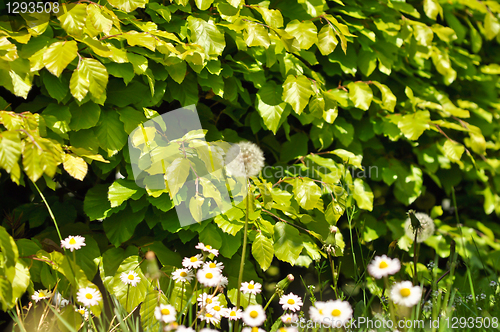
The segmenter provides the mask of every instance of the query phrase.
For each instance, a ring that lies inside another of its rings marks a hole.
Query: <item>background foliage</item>
[[[334,245],[336,257],[344,254],[344,233],[347,254],[390,246],[404,257],[412,244],[402,228],[408,207],[429,213],[436,221],[439,231],[426,242],[427,257],[447,257],[454,238],[461,258],[480,275],[497,274],[500,256],[498,216],[500,212],[498,73],[499,5],[496,1],[296,0],[283,1],[201,0],[190,1],[106,0],[63,3],[58,14],[0,16],[0,176],[1,208],[5,213],[0,234],[2,264],[0,302],[5,311],[28,289],[31,293],[35,286],[54,287],[57,271],[39,259],[48,256],[69,265],[57,251],[59,240],[47,210],[32,183],[36,182],[46,197],[64,234],[86,234],[87,246],[76,253],[82,269],[75,272],[83,280],[93,280],[101,261],[100,274],[108,291],[123,299],[123,292],[115,282],[117,272],[138,261],[147,249],[154,251],[167,272],[199,240],[219,249],[229,275],[229,290],[235,289],[244,215],[236,209],[210,220],[183,228],[179,227],[169,190],[140,189],[133,180],[127,141],[128,133],[149,118],[183,106],[196,104],[208,141],[254,141],[264,150],[269,167],[253,184],[255,203],[249,232],[252,258],[246,266],[246,277],[261,280],[269,266],[283,262],[306,267],[326,256],[323,245]],[[343,281],[348,282],[356,273],[351,258],[342,261]],[[343,212],[355,203],[359,208],[349,223]],[[137,302],[144,301],[148,284],[138,287]],[[331,225],[338,225],[341,230],[334,239],[328,234]],[[207,201],[213,200],[208,184],[202,188]]]

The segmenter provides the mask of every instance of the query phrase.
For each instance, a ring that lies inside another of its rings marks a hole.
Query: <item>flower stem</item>
[[[183,305],[184,289],[185,284],[183,281],[182,283],[181,299],[180,306],[180,310],[181,310],[180,314],[179,321],[182,321],[183,306],[181,305]]]
[[[250,201],[249,195],[248,180],[247,181],[247,187],[246,204],[245,227],[244,226],[243,243],[242,254],[240,264],[238,280],[237,293],[237,302],[236,306],[238,310],[240,307],[240,302],[241,292],[240,290],[243,277],[243,273],[245,261],[246,251],[247,242],[248,222],[249,209]]]
[[[129,292],[130,288],[130,284],[128,284],[127,294],[126,299],[126,304],[125,308],[128,313],[128,308],[127,310],[128,304]]]
[[[275,291],[272,296],[267,303],[264,308],[264,312],[270,304],[277,294]]]
[[[44,196],[38,187],[35,182],[32,182],[42,199],[48,210],[50,216],[53,221],[57,232],[59,237],[60,241],[62,241],[62,237],[60,232],[54,215]]]
[[[396,326],[396,320],[394,304],[390,298],[387,296],[385,297],[388,299],[389,310],[391,318],[391,319],[393,322],[394,326]],[[389,290],[389,281],[386,275],[383,277],[384,281],[385,288],[388,292]],[[383,293],[382,295],[384,295]]]

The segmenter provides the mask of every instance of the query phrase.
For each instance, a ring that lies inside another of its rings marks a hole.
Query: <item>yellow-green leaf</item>
[[[44,52],[43,59],[44,66],[46,67],[49,72],[58,77],[60,76],[62,72],[73,60],[77,55],[78,48],[76,41],[72,40],[70,41],[63,41],[54,43]]]
[[[287,24],[285,31],[289,34],[297,39],[301,48],[308,50],[312,45],[318,41],[317,33],[317,29],[313,22],[309,21],[301,22],[297,20],[293,20]]]
[[[309,99],[313,93],[311,83],[306,76],[302,75],[296,77],[292,75],[289,75],[283,85],[283,100],[290,104],[296,113],[301,114],[304,109],[307,105]]]
[[[148,0],[108,0],[108,3],[117,8],[126,12],[130,12],[138,8],[145,8],[145,6],[148,2]]]
[[[78,36],[82,36],[86,18],[87,18],[87,4],[64,4],[64,3],[59,6],[59,12],[57,16],[64,30],[70,35]]]
[[[86,162],[81,158],[72,154],[66,154],[64,157],[63,166],[66,171],[74,178],[78,180],[83,181],[86,175],[88,170],[88,166]]]

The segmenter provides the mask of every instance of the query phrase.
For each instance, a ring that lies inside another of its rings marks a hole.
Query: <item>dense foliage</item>
[[[28,290],[31,295],[38,285],[53,289],[59,277],[59,289],[65,290],[73,279],[90,286],[98,270],[107,290],[124,304],[126,296],[116,277],[129,266],[139,263],[147,250],[154,251],[166,273],[179,264],[198,240],[219,249],[229,277],[229,298],[234,301],[245,214],[237,209],[200,223],[180,228],[172,199],[183,200],[182,192],[167,189],[141,188],[134,182],[127,137],[141,123],[182,106],[196,105],[207,141],[254,141],[264,150],[267,166],[259,177],[252,177],[253,200],[249,232],[251,256],[245,266],[245,277],[261,281],[265,271],[281,262],[307,267],[322,259],[389,247],[401,256],[412,255],[412,239],[404,235],[403,224],[409,207],[429,213],[436,221],[437,231],[426,243],[420,257],[434,259],[433,249],[442,259],[450,256],[450,243],[455,239],[457,253],[474,272],[489,275],[498,273],[500,227],[495,222],[500,214],[500,123],[498,46],[500,5],[496,1],[296,0],[249,1],[235,0],[148,0],[103,0],[60,4],[59,13],[0,16],[0,193],[0,209],[5,212],[1,229],[0,304],[5,312]],[[37,188],[47,199],[63,237],[77,234],[86,235],[87,246],[75,252],[79,266],[74,266],[60,251],[58,233]],[[146,281],[137,288],[133,305],[152,300],[145,295],[157,292]],[[217,187],[202,181],[202,204],[217,200]],[[351,258],[342,261],[342,279],[346,284],[357,272]],[[333,236],[329,229],[336,224],[341,230]],[[66,275],[75,268],[76,279]],[[370,290],[381,292],[374,283]]]

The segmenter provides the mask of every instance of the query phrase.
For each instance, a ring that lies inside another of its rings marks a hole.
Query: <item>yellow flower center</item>
[[[84,313],[86,312],[82,309],[79,309],[78,312],[82,315],[86,314]]]
[[[323,311],[324,310],[320,309],[318,311],[320,315],[323,315]]]
[[[129,274],[128,277],[129,280],[134,280],[135,278],[133,274]]]
[[[291,321],[291,317],[287,317],[286,320],[286,322],[290,322]]]
[[[341,311],[338,309],[334,309],[332,312],[332,316],[337,317],[341,315]]]
[[[206,313],[206,317],[211,318],[214,316],[209,313]]]
[[[401,296],[406,297],[410,296],[411,292],[412,291],[408,288],[402,288],[400,291]]]
[[[210,250],[213,248],[209,245],[207,245],[204,247]]]
[[[258,332],[259,328],[257,327],[252,327],[252,328],[251,332]]]
[[[161,309],[161,314],[164,315],[168,315],[170,314],[170,310],[166,308],[162,308],[164,309]]]
[[[207,298],[206,301],[209,305],[210,304],[212,303],[212,300],[209,298]]]
[[[69,241],[70,246],[71,245],[75,245],[76,244],[76,240],[73,238],[72,237]]]
[[[46,296],[44,293],[45,292],[40,291],[38,294],[39,297],[42,298]]]
[[[181,278],[182,277],[186,277],[187,275],[187,273],[183,271],[180,273]]]
[[[212,262],[209,264],[210,269],[211,268],[216,268],[216,264]]]
[[[206,278],[208,279],[212,279],[213,278],[213,274],[209,272],[210,273],[206,273]]]
[[[295,300],[290,298],[291,299],[288,299],[287,303],[291,305],[295,304]]]
[[[255,288],[256,287],[252,284],[249,284],[248,287],[248,289],[252,289],[251,290]]]
[[[383,269],[388,267],[388,265],[385,261],[381,261],[379,265],[379,268]]]
[[[84,296],[88,299],[93,299],[93,298],[92,294],[88,293]]]
[[[286,332],[287,330],[283,327],[278,330],[280,332]]]
[[[250,312],[250,317],[255,319],[255,318],[259,317],[257,316],[259,315],[257,311],[254,310]]]
[[[236,312],[235,311],[231,311],[230,314],[230,316],[235,317],[236,316]]]
[[[195,256],[194,256],[190,258],[190,261],[193,262],[193,263],[198,261],[197,257]]]
[[[221,309],[221,307],[219,306],[215,306],[212,308],[216,311],[220,311]]]

